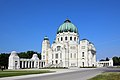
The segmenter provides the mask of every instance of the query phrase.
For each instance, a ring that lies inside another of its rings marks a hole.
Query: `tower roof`
[[[45,35],[44,40],[48,40],[50,39],[46,36]]]

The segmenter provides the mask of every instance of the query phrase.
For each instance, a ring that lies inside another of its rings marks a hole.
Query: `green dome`
[[[75,25],[71,23],[71,21],[67,19],[68,20],[65,20],[63,24],[58,28],[57,35],[58,33],[67,32],[71,32],[78,33],[78,31]]]

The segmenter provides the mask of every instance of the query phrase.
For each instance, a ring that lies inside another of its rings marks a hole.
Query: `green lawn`
[[[117,66],[117,68],[120,68],[120,66]]]
[[[90,79],[88,80],[120,80],[120,72],[106,72],[104,73],[103,73],[99,75],[97,75],[97,76]]]
[[[52,71],[44,70],[3,70],[5,71],[0,71],[0,78],[3,77],[17,76],[23,75],[34,74],[39,74],[46,73],[50,73]]]

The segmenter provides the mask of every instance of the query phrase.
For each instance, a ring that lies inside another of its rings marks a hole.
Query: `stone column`
[[[28,68],[30,68],[30,61],[28,61]]]
[[[39,68],[39,63],[40,63],[38,59],[38,63],[37,68]]]
[[[36,68],[36,61],[34,61],[34,68]]]
[[[45,61],[41,62],[43,63],[43,68],[45,65]]]
[[[25,61],[25,68],[27,68],[27,61]]]

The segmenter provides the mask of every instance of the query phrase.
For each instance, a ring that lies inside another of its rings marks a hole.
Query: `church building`
[[[90,40],[84,39],[80,40],[78,30],[77,28],[70,20],[66,19],[62,25],[61,24],[59,28],[58,28],[55,41],[50,45],[49,39],[46,35],[42,43],[42,60],[46,61],[45,62],[45,67],[89,67],[96,66],[96,50],[94,44],[89,41]]]

